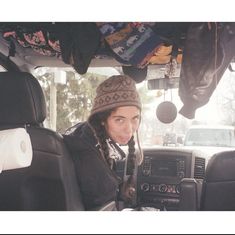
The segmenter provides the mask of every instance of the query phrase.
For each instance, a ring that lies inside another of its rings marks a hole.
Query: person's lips
[[[120,139],[121,144],[127,144],[129,141],[131,137],[129,136],[122,136],[118,139]]]

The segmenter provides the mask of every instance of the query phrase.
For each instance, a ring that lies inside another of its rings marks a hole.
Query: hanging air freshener
[[[157,118],[163,123],[167,124],[171,123],[176,119],[177,115],[177,109],[175,105],[175,104],[170,101],[165,101],[165,92],[164,95],[164,102],[160,103],[157,108],[156,113]],[[172,92],[171,94],[171,101],[172,99]]]

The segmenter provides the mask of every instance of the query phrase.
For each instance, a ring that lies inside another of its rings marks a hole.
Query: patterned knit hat
[[[116,76],[112,76],[103,82],[99,85],[96,91],[96,96],[94,102],[93,108],[92,108],[90,116],[94,115],[96,113],[105,111],[110,109],[119,107],[124,106],[135,106],[141,109],[141,104],[139,95],[136,89],[135,82],[135,81],[128,76],[124,75],[118,75]]]

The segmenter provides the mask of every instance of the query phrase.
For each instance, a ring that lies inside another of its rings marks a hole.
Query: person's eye
[[[115,122],[118,123],[123,123],[124,121],[124,119],[120,118],[115,119]]]
[[[134,121],[139,122],[140,118],[141,117],[137,116],[133,118]]]

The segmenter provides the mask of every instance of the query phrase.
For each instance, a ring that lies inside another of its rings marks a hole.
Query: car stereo
[[[165,177],[184,178],[185,174],[185,164],[184,160],[180,159],[171,159],[166,157],[162,158],[155,158],[146,156],[143,163],[142,168],[142,173],[144,176],[159,177]]]
[[[200,157],[201,152],[192,150],[182,150],[171,148],[172,149],[150,148],[144,150],[144,158],[142,163],[139,167],[138,170],[137,191],[138,205],[152,205],[156,208],[158,208],[161,210],[179,210],[180,205],[181,193],[181,181],[183,178],[187,178],[204,179],[199,177],[203,177],[205,170],[205,158]]]

